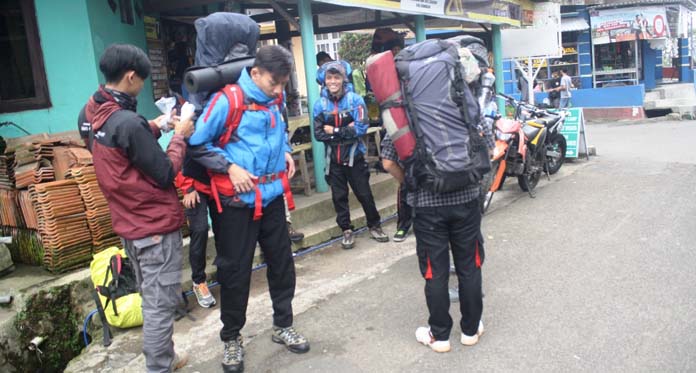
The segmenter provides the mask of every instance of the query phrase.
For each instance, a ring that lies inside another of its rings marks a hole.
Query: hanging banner
[[[666,16],[665,7],[661,6],[654,6],[652,7],[642,7],[600,10],[594,10],[590,12],[591,21],[592,41],[595,45],[637,40],[647,40],[669,38],[670,34]]]
[[[479,23],[504,24],[520,27],[524,10],[533,12],[534,4],[528,0],[315,0],[317,1],[337,5],[414,14],[420,14]]]

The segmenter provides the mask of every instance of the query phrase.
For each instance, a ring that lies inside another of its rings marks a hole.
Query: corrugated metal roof
[[[586,30],[590,29],[588,22],[584,18],[580,17],[572,17],[568,18],[561,18],[561,32],[578,31]]]

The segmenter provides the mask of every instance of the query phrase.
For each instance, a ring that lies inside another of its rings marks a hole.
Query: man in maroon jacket
[[[107,82],[90,98],[84,109],[84,123],[91,124],[90,142],[98,183],[108,202],[112,218],[113,229],[121,238],[126,251],[134,266],[137,282],[142,296],[143,326],[143,351],[148,372],[169,372],[185,365],[185,358],[176,358],[172,339],[175,310],[181,298],[182,240],[180,229],[184,221],[183,211],[173,182],[182,165],[186,147],[185,139],[194,131],[191,119],[174,120],[174,134],[166,151],[162,150],[157,141],[160,134],[157,122],[149,122],[136,112],[136,98],[151,70],[151,65],[145,53],[136,46],[119,44],[108,46],[100,60],[100,68]]]

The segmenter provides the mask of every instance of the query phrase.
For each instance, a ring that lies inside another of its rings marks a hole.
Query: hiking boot
[[[380,242],[388,242],[389,240],[388,236],[384,233],[381,227],[374,227],[369,229],[371,237],[377,241]]]
[[[400,229],[394,234],[393,239],[393,241],[396,242],[401,242],[405,240],[408,235],[408,230],[404,230]]]
[[[234,340],[224,342],[224,348],[222,364],[223,372],[228,373],[236,373],[244,371],[243,356],[244,358],[243,341],[241,335]]]
[[[206,282],[199,284],[193,284],[193,290],[196,297],[199,305],[204,308],[210,308],[216,305],[216,301],[209,289]]]
[[[477,333],[473,336],[469,336],[465,334],[462,331],[461,336],[461,343],[464,345],[468,346],[472,346],[476,344],[479,340],[480,336],[484,333],[484,327],[482,321],[480,320],[478,327]]]
[[[441,353],[449,352],[451,347],[449,340],[441,341],[435,340],[435,338],[433,337],[429,327],[418,327],[415,333],[416,338],[418,342],[426,346],[429,346],[432,350],[436,352]]]
[[[186,353],[175,353],[175,357],[173,362],[172,365],[172,371],[175,371],[185,367],[188,362],[190,356]]]
[[[459,302],[459,299],[458,288],[449,288],[448,291],[450,302],[454,303],[455,302]]]
[[[354,245],[354,242],[353,231],[349,229],[343,232],[343,238],[341,242],[343,249],[352,249]]]
[[[284,328],[280,328],[275,326],[273,328],[272,341],[279,344],[284,344],[289,351],[300,354],[308,352],[310,349],[310,345],[306,338],[297,332],[292,326]]]
[[[290,223],[287,224],[288,228],[288,232],[290,237],[291,242],[295,243],[303,240],[304,238],[304,234],[295,230]]]

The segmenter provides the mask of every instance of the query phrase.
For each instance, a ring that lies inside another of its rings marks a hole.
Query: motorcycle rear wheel
[[[563,164],[565,159],[565,154],[567,147],[566,141],[562,134],[556,134],[550,141],[546,146],[546,151],[552,151],[557,152],[560,154],[556,157],[546,155],[547,161],[545,168],[551,176],[552,175],[558,172]]]

